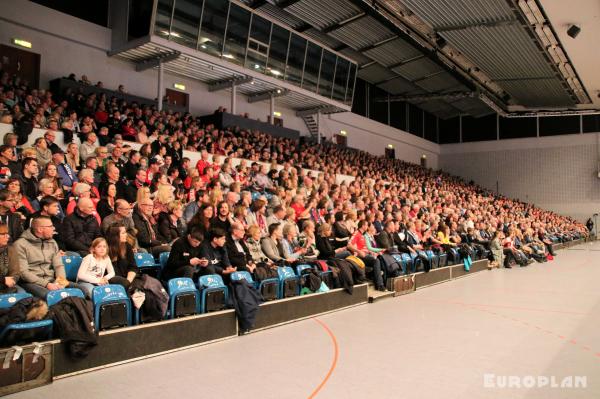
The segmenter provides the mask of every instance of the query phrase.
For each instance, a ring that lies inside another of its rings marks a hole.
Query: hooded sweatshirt
[[[14,244],[15,253],[18,261],[21,278],[22,282],[35,284],[44,287],[49,283],[54,282],[57,277],[65,277],[65,271],[56,241],[52,239],[47,240],[43,240],[34,235],[31,229],[27,229]]]

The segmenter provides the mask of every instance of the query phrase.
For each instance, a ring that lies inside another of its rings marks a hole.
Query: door
[[[39,88],[40,62],[40,55],[29,51],[23,50],[19,48],[0,44],[0,69],[6,72],[8,72],[11,77],[15,75],[29,82],[30,88]]]
[[[167,101],[168,105],[175,105],[187,108],[188,105],[189,95],[188,93],[183,92],[170,89],[166,89],[166,96],[168,100]]]
[[[347,145],[347,136],[339,134],[336,134],[335,137],[335,141],[339,146],[346,147]]]

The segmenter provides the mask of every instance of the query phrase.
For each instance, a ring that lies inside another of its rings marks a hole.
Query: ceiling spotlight
[[[581,28],[576,25],[570,25],[569,29],[567,30],[567,34],[572,38],[576,38],[580,32],[581,30]]]

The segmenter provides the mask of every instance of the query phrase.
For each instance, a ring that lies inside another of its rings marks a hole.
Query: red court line
[[[313,318],[314,321],[318,323],[323,327],[330,337],[332,341],[334,349],[334,357],[331,365],[326,375],[321,382],[310,395],[308,398],[310,399],[314,398],[326,383],[331,376],[335,368],[336,368],[339,354],[339,349],[338,345],[337,340],[334,334],[325,323],[316,318]]]

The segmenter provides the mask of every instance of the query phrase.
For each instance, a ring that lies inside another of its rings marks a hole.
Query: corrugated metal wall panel
[[[330,33],[331,36],[355,49],[364,48],[395,36],[391,31],[380,24],[373,18],[369,16],[347,24],[338,29],[335,30]]]
[[[395,68],[393,68],[393,71],[399,74],[408,80],[411,81],[430,75],[436,72],[442,71],[441,67],[429,59],[427,58],[420,58],[420,59],[410,62]]]
[[[412,95],[417,94],[421,94],[425,93],[425,91],[401,77],[391,80],[377,86],[393,95],[406,94],[410,94]]]
[[[447,91],[454,91],[463,90],[467,88],[459,82],[448,73],[444,72],[419,81],[414,83],[418,86],[428,91],[437,93]]]
[[[457,31],[445,32],[441,35],[466,56],[493,79],[509,79],[529,77],[552,77],[555,73],[532,40],[520,26],[497,26],[495,27],[478,27]]]
[[[312,25],[321,29],[331,26],[357,15],[362,12],[360,9],[349,2],[344,0],[302,0],[286,8],[287,11],[300,18]]]
[[[271,4],[267,3],[256,10],[265,14],[266,14],[277,21],[285,24],[294,29],[296,29],[304,24],[302,20],[286,12],[280,8]]]
[[[381,81],[395,77],[396,75],[388,69],[378,64],[374,64],[364,68],[360,69],[357,76],[369,82],[374,83],[381,82]]]
[[[407,7],[434,28],[445,26],[451,26],[462,25],[468,23],[480,22],[501,21],[514,18],[514,15],[506,1],[502,0],[401,0]]]
[[[366,55],[374,59],[383,65],[388,66],[396,64],[420,55],[421,52],[403,40],[397,39],[365,52]]]
[[[525,81],[521,80],[502,83],[503,87],[507,92],[521,103],[525,103],[529,106],[535,107],[548,106],[557,106],[574,105],[574,101],[567,94],[561,84],[555,79],[549,79],[545,80],[539,80]]]

